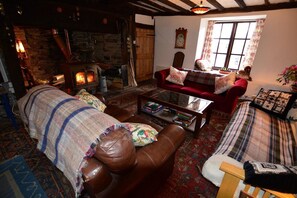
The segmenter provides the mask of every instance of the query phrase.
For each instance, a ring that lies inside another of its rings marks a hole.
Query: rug
[[[47,197],[45,193],[41,187],[38,181],[33,174],[27,165],[25,161],[23,156],[18,155],[10,159],[5,161],[0,164],[0,193],[1,197],[7,198],[11,198],[16,197],[16,198],[27,197],[38,197],[40,198]]]
[[[193,138],[193,133],[189,131],[186,131],[186,137],[185,141],[178,150],[176,154],[175,163],[173,173],[168,179],[166,183],[162,186],[156,194],[155,198],[190,198],[188,197],[197,198],[212,198],[216,197],[217,192],[218,188],[206,179],[205,179],[201,173],[202,168],[204,163],[211,155],[215,150],[225,128],[229,122],[230,118],[226,117],[222,117],[221,115],[214,113],[212,116],[209,124],[204,126],[202,130],[200,131],[197,139]],[[152,117],[145,114],[140,115],[164,127],[167,124],[157,119]]]
[[[214,151],[221,137],[222,133],[230,119],[214,112],[208,125],[206,124],[199,134],[197,139],[194,139],[192,133],[187,131],[186,136],[186,140],[178,150],[176,154],[175,163],[173,173],[155,195],[156,198],[199,197],[204,197],[211,198],[216,196],[218,188],[202,176],[201,171],[204,163],[211,155]],[[70,183],[60,170],[56,168],[46,156],[36,149],[36,141],[30,138],[28,134],[22,126],[19,131],[15,131],[11,125],[9,119],[4,119],[0,118],[0,161],[4,161],[16,155],[22,155],[35,176],[48,197],[74,197],[74,192]],[[149,90],[155,87],[147,85],[146,90],[142,89],[130,90],[125,93],[124,96],[116,96],[110,97],[112,103],[116,103],[125,108],[133,113],[137,111],[136,103],[137,93]],[[166,123],[145,114],[140,114],[163,127]],[[18,120],[20,126],[23,124]],[[88,197],[86,194],[84,197]]]
[[[26,163],[37,179],[48,197],[51,198],[67,198],[71,198],[75,197],[73,189],[70,183],[60,170],[55,167],[52,163],[43,153],[36,149],[37,142],[29,136],[28,132],[22,127],[17,131],[13,128],[11,124],[9,119],[5,118],[0,118],[0,157],[0,162],[5,161],[17,155],[21,155],[25,158]],[[17,120],[20,127],[22,124],[18,118]]]

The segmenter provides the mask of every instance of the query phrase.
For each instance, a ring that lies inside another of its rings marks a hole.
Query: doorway
[[[136,81],[139,82],[152,79],[153,78],[154,56],[154,37],[155,39],[154,31],[154,27],[150,28],[143,28],[137,27],[136,30],[136,64],[135,68],[136,74]]]

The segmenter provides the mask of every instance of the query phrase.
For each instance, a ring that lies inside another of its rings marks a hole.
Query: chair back
[[[183,52],[176,52],[174,56],[174,58],[172,66],[176,68],[182,68],[184,59],[185,56]]]

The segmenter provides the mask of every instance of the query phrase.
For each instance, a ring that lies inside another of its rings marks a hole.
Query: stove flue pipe
[[[58,30],[56,29],[52,29],[52,33],[55,40],[58,46],[62,52],[65,57],[67,62],[71,62],[71,52],[69,48],[70,47],[69,45],[67,49],[67,46],[60,36],[59,37]],[[66,38],[68,39],[68,34],[65,36],[67,36]]]

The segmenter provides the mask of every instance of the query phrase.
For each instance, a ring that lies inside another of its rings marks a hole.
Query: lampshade
[[[203,5],[201,0],[200,5],[197,5],[191,8],[191,11],[195,13],[196,14],[204,14],[210,10],[210,8]]]

